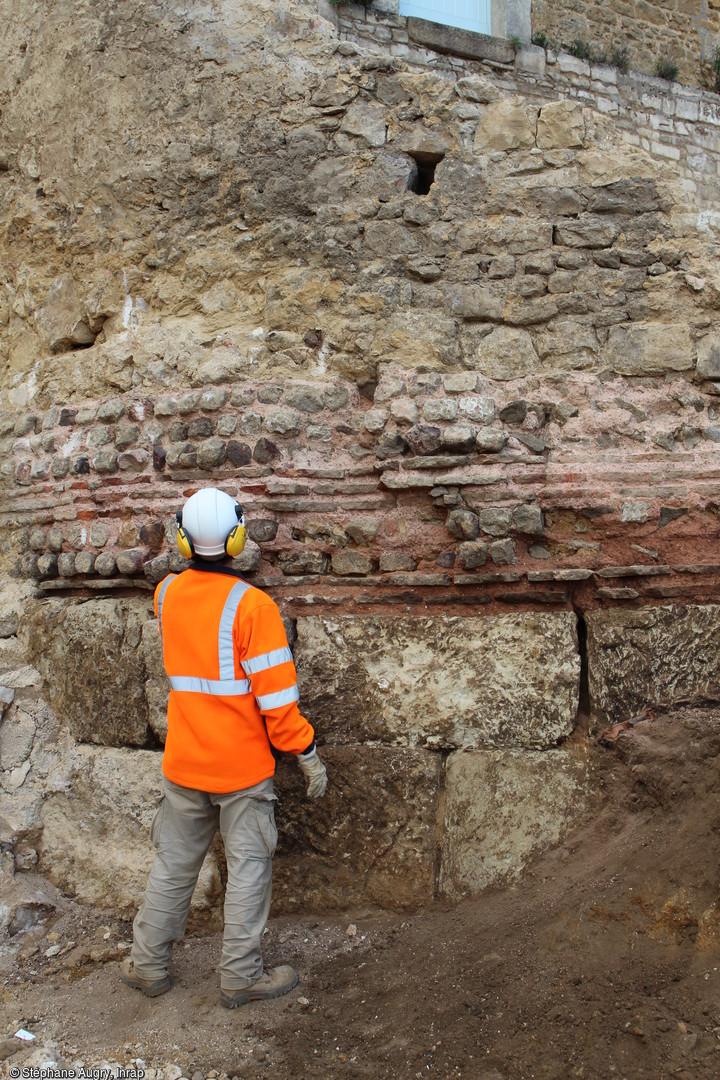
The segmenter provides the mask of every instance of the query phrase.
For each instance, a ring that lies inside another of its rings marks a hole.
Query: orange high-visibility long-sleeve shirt
[[[178,785],[216,793],[241,790],[274,775],[275,763],[271,748],[300,754],[313,743],[314,729],[299,710],[295,667],[279,609],[267,594],[234,576],[192,569],[166,576],[155,589],[154,607],[160,623],[164,667],[169,679],[168,728],[162,765],[164,775]]]

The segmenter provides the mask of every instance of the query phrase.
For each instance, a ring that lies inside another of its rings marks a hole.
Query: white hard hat
[[[186,502],[182,510],[182,526],[192,539],[192,546],[195,553],[202,556],[222,555],[225,551],[225,543],[229,534],[238,524],[237,502],[229,495],[218,489],[210,487],[201,489],[192,495]]]

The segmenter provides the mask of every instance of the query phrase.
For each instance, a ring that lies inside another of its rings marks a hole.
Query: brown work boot
[[[173,984],[172,977],[168,974],[161,978],[155,979],[145,979],[138,975],[134,969],[133,961],[128,957],[120,962],[120,978],[126,985],[139,990],[148,997],[154,997],[159,996],[170,990]]]
[[[277,998],[291,991],[299,983],[299,977],[296,971],[289,965],[281,965],[265,971],[262,976],[248,987],[240,989],[221,989],[221,1003],[224,1007],[232,1009],[251,1001]]]

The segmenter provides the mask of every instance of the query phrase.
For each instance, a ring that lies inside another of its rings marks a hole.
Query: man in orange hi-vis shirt
[[[172,943],[183,936],[198,873],[217,827],[223,836],[228,872],[224,911],[224,934],[220,966],[221,1002],[227,1008],[288,993],[298,982],[298,974],[287,964],[264,971],[260,944],[270,907],[272,858],[277,840],[274,813],[274,750],[294,753],[307,782],[307,796],[314,798],[324,795],[328,777],[315,745],[314,729],[299,710],[295,667],[278,607],[268,595],[244,581],[230,564],[246,543],[243,510],[232,497],[217,489],[205,488],[192,495],[177,516],[177,548],[191,561],[189,569],[164,577],[154,592],[154,609],[160,625],[164,666],[169,679],[168,728],[162,764],[163,795],[150,830],[156,854],[142,905],[134,920],[132,953],[121,965],[121,980],[149,996],[158,996],[173,986],[169,970]]]

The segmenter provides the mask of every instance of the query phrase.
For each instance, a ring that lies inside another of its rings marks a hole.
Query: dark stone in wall
[[[143,524],[140,528],[139,535],[141,543],[147,546],[151,551],[156,552],[161,549],[165,536],[165,531],[163,523],[158,520]]]
[[[252,455],[255,461],[261,464],[265,464],[269,463],[280,456],[280,451],[276,444],[264,437],[258,440],[256,444]]]

